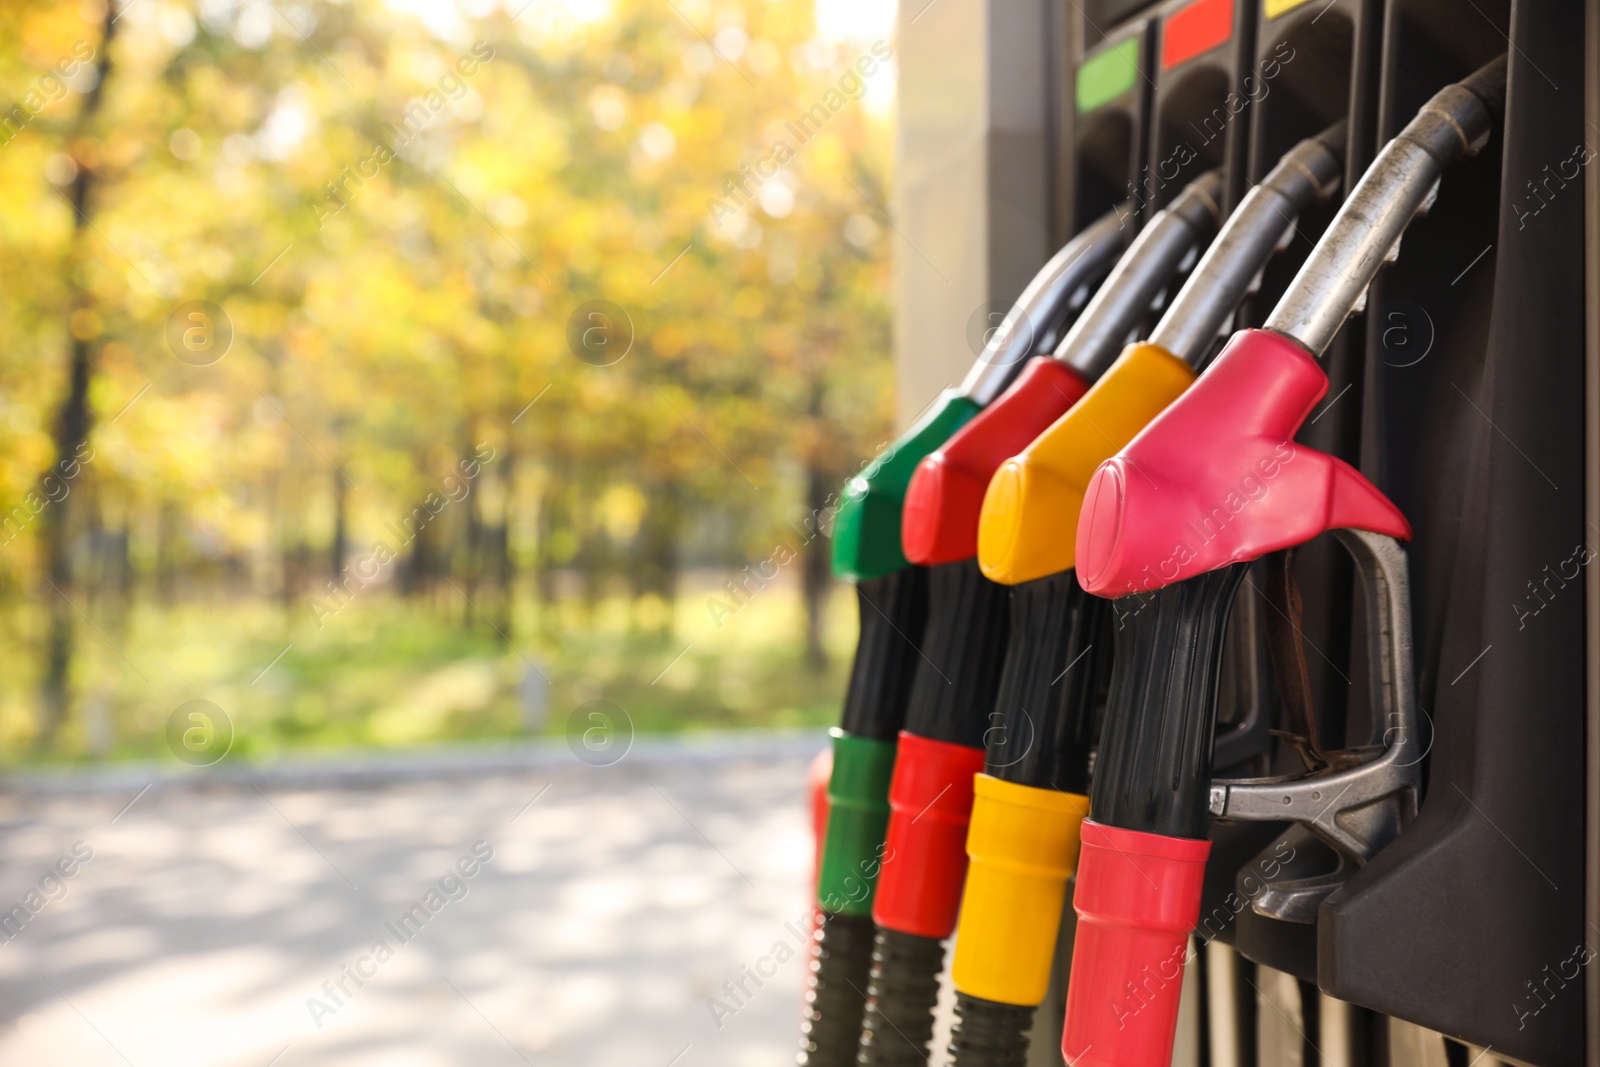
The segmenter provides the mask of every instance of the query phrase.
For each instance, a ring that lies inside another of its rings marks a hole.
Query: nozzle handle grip
[[[1114,663],[1091,796],[1098,821],[1104,824],[1175,837],[1206,837],[1214,732],[1223,646],[1234,599],[1246,567],[1240,563],[1158,591],[1146,597],[1126,598],[1111,605],[1118,613]]]

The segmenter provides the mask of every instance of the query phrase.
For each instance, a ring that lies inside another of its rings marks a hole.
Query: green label
[[[1100,106],[1120,96],[1133,87],[1139,76],[1140,47],[1137,37],[1130,37],[1086,60],[1079,68],[1076,79],[1076,108],[1081,113]]]
[[[888,796],[896,754],[896,743],[852,736],[837,728],[832,730],[834,761],[828,791],[829,811],[819,876],[818,901],[827,912],[870,917],[890,812]]]

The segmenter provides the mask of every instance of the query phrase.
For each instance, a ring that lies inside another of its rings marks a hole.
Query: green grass
[[[658,601],[604,600],[590,617],[568,602],[541,616],[532,605],[521,605],[514,617],[511,646],[477,615],[469,626],[462,601],[442,607],[371,593],[358,597],[319,629],[302,603],[288,610],[266,601],[226,601],[162,609],[142,604],[117,622],[90,611],[93,627],[80,618],[71,715],[52,752],[35,752],[45,616],[37,604],[15,604],[0,610],[0,761],[11,764],[109,759],[171,758],[165,731],[176,708],[193,699],[220,706],[235,728],[229,760],[266,760],[297,750],[408,746],[527,737],[519,688],[535,666],[548,677],[545,722],[537,734],[562,737],[577,708],[599,698],[620,706],[638,733],[833,724],[837,717],[855,639],[856,613],[847,588],[836,588],[827,613],[830,669],[812,671],[801,657],[801,603],[795,591],[773,586],[715,626],[703,592],[679,597],[671,637],[636,623],[661,621],[667,608]]]

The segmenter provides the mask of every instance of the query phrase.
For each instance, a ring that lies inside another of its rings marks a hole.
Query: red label
[[[1169,69],[1213,48],[1229,39],[1233,29],[1234,0],[1197,0],[1169,16],[1164,23],[1161,56],[1162,70]]]

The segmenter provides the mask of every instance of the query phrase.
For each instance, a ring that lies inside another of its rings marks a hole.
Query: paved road
[[[804,915],[810,844],[804,802],[807,738],[762,753],[681,760],[659,753],[603,769],[548,758],[517,769],[495,760],[435,775],[413,767],[389,781],[382,772],[319,784],[317,774],[176,787],[164,782],[141,794],[136,775],[87,791],[14,789],[0,797],[0,907],[43,905],[0,949],[0,1063],[86,1067],[308,1067],[447,1067],[534,1064],[562,1067],[762,1067],[791,1063],[802,963],[792,958],[718,1028],[706,1000],[793,937],[784,924]]]

